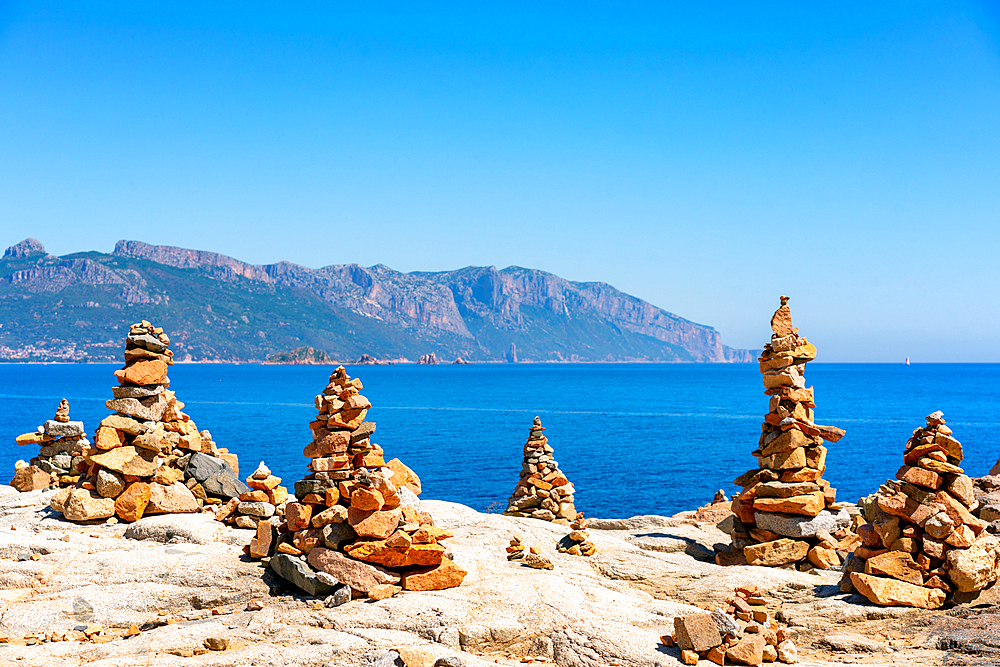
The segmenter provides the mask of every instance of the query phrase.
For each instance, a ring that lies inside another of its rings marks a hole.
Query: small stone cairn
[[[18,446],[36,444],[40,445],[39,454],[26,463],[20,461],[15,465],[16,471],[10,485],[19,491],[24,492],[59,486],[63,487],[75,484],[79,478],[77,467],[83,460],[83,453],[91,443],[86,437],[83,421],[69,421],[69,403],[64,397],[61,401],[53,419],[45,422],[34,432],[17,436],[16,441]]]
[[[62,490],[51,499],[51,507],[70,521],[118,520],[133,522],[145,515],[199,512],[202,507],[220,504],[249,490],[238,478],[238,461],[235,455],[217,447],[208,431],[199,431],[195,423],[181,410],[184,406],[169,389],[168,369],[173,363],[169,337],[159,328],[145,321],[130,326],[124,353],[125,366],[114,373],[118,382],[105,406],[116,412],[101,421],[95,433],[94,445],[83,451],[83,460],[77,467],[80,477],[75,487]]]
[[[268,521],[275,525],[279,525],[284,514],[284,509],[289,496],[287,489],[281,485],[281,478],[274,476],[263,460],[254,472],[246,480],[247,490],[241,493],[235,498],[231,498],[215,512],[217,520],[239,528],[257,530],[260,521]]]
[[[880,487],[876,495],[863,502],[865,518],[871,520],[857,529],[862,541],[845,565],[842,590],[859,592],[875,604],[910,606],[928,609],[941,607],[950,597],[960,601],[969,601],[996,581],[1000,538],[985,531],[988,524],[973,514],[976,504],[974,484],[960,466],[964,451],[939,411],[926,416],[926,427],[916,429],[906,444],[904,463],[895,476]]]
[[[294,484],[295,500],[285,503],[283,522],[259,521],[258,532],[245,551],[253,558],[267,559],[271,570],[309,595],[327,597],[327,605],[334,606],[350,600],[353,594],[381,600],[403,590],[435,590],[459,586],[467,572],[451,561],[450,552],[440,541],[453,535],[449,531],[436,527],[430,514],[419,510],[420,481],[417,475],[397,459],[385,462],[382,448],[370,441],[377,425],[364,420],[372,404],[358,392],[364,387],[359,379],[350,378],[343,367],[338,367],[329,378],[329,384],[315,400],[318,416],[310,425],[314,437],[303,453],[309,460],[310,474]]]
[[[523,463],[520,477],[513,494],[508,500],[508,506],[504,514],[510,516],[530,517],[566,525],[573,521],[577,514],[574,504],[574,487],[559,469],[557,461],[553,457],[554,450],[543,433],[545,429],[541,425],[540,418],[536,416],[523,450]]]
[[[674,618],[674,633],[661,637],[661,643],[668,647],[678,647],[681,651],[681,661],[688,665],[695,665],[703,658],[720,665],[727,664],[759,665],[765,662],[795,663],[798,659],[796,646],[792,640],[794,630],[780,625],[770,616],[768,599],[756,586],[736,587],[734,594],[727,598],[725,609],[717,608],[708,613],[698,613]]]
[[[592,556],[596,551],[596,547],[589,539],[588,523],[584,517],[583,512],[578,512],[573,522],[570,524],[571,532],[562,538],[557,544],[557,551],[571,555]]]
[[[852,521],[844,506],[835,504],[836,492],[822,477],[827,453],[822,441],[836,442],[846,433],[838,428],[814,424],[814,389],[805,387],[804,371],[806,363],[816,357],[816,348],[793,328],[787,296],[781,296],[781,305],[771,319],[772,337],[759,358],[766,395],[770,396],[769,411],[764,420],[758,448],[753,453],[760,465],[733,481],[744,489],[732,502],[733,514],[718,525],[732,537],[732,550],[717,552],[715,561],[721,565],[795,566],[802,570],[814,567],[824,569],[839,567],[856,537],[846,531]]]

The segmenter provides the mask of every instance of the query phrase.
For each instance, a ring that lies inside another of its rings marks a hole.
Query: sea
[[[482,511],[502,512],[519,476],[524,443],[534,416],[540,417],[560,467],[576,487],[576,506],[590,517],[619,518],[645,514],[670,515],[708,503],[717,491],[737,492],[732,480],[755,465],[754,451],[768,405],[757,364],[523,364],[348,366],[348,373],[364,381],[363,393],[373,403],[367,419],[378,424],[373,440],[383,447],[386,459],[398,458],[421,476],[423,497],[458,502]],[[842,364],[813,362],[807,366],[806,381],[816,389],[816,422],[846,429],[846,437],[829,446],[826,477],[838,491],[838,499],[852,502],[874,491],[900,467],[905,440],[930,412],[940,410],[964,447],[966,473],[973,477],[987,474],[1000,455],[1000,364]],[[200,429],[208,429],[218,445],[238,454],[243,478],[263,460],[289,489],[308,472],[302,450],[311,438],[308,424],[317,414],[312,400],[325,386],[333,366],[274,366],[239,364],[177,364],[170,369],[171,388]],[[61,398],[69,399],[71,419],[83,421],[89,434],[110,411],[105,407],[118,365],[0,364],[0,483],[9,481],[16,461],[37,455],[37,446],[16,447],[15,438],[52,418]]]

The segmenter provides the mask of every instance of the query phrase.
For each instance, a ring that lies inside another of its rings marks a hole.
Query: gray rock
[[[53,437],[69,437],[85,435],[85,429],[82,421],[78,421],[58,422],[54,420],[47,420],[43,425],[43,429],[46,435]]]
[[[276,508],[274,504],[260,501],[253,501],[249,502],[240,502],[237,509],[241,514],[264,518],[268,518],[274,515]]]
[[[354,529],[348,524],[344,523],[335,523],[326,525],[322,530],[323,537],[326,547],[332,550],[337,550],[343,543],[353,540],[356,536]]]
[[[711,612],[711,618],[723,635],[728,635],[732,637],[740,637],[742,633],[741,629],[734,618],[725,613],[721,609],[717,608]]]
[[[157,422],[161,419],[168,406],[167,400],[161,394],[146,398],[123,398],[113,399],[105,402],[106,408],[142,420]]]
[[[376,424],[373,422],[364,421],[351,435],[351,443],[355,443],[370,437],[376,431]]]
[[[187,466],[185,470],[185,474],[203,484],[214,474],[224,470],[236,477],[228,463],[223,460],[201,452],[197,452],[192,454]]]
[[[145,333],[141,334],[130,334],[126,339],[136,346],[149,351],[157,353],[164,352],[168,346],[157,337],[151,334]]]
[[[340,606],[351,601],[352,597],[352,592],[350,586],[340,584],[335,578],[328,574],[323,572],[318,572],[317,575],[323,582],[334,587],[334,593],[328,597],[324,602],[324,606],[330,608]]]
[[[654,515],[642,515],[624,519],[612,519],[588,518],[589,528],[597,530],[623,530],[630,531],[658,527],[676,527],[680,521],[669,517]]]
[[[257,530],[259,520],[257,517],[246,515],[239,515],[235,517],[234,523],[237,528]]]
[[[757,512],[755,515],[758,527],[786,537],[803,537],[814,536],[820,529],[831,533],[850,524],[850,516],[847,512],[842,510],[836,515],[826,510],[824,510],[814,517],[807,517],[798,515],[779,513]]]
[[[229,499],[237,498],[243,493],[249,492],[250,488],[243,482],[237,478],[233,472],[229,469],[224,469],[209,476],[201,485],[208,494]]]
[[[208,544],[219,540],[221,531],[225,530],[223,525],[215,521],[213,517],[203,514],[167,514],[144,517],[130,524],[124,534],[124,538],[138,540],[150,540],[163,543],[174,542],[182,542],[198,544]]]
[[[296,557],[283,553],[277,553],[270,560],[269,567],[279,576],[309,595],[314,596],[326,596],[333,592],[330,586],[320,581],[313,570],[308,564]]]
[[[116,386],[112,388],[112,393],[115,398],[143,398],[162,394],[170,383],[144,386],[130,385]]]
[[[334,480],[312,479],[304,479],[294,482],[294,492],[297,499],[301,500],[307,495],[313,493],[323,495],[327,489],[336,487],[338,482]]]
[[[124,480],[116,473],[107,469],[101,468],[98,472],[95,485],[98,494],[106,498],[116,497],[121,494],[125,487]]]
[[[391,650],[384,653],[370,663],[370,667],[406,667],[404,662],[400,656],[396,651]]]
[[[397,490],[397,494],[400,499],[400,508],[407,507],[412,507],[419,510],[420,506],[420,498],[407,487],[401,487]]]
[[[460,656],[448,656],[437,659],[432,667],[465,667],[465,662]]]

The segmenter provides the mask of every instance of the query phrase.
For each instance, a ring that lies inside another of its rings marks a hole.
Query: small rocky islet
[[[676,516],[587,521],[575,508],[573,486],[559,468],[538,417],[529,432],[520,477],[503,516],[482,515],[457,505],[420,500],[420,478],[397,459],[385,462],[359,381],[339,366],[315,400],[317,412],[304,453],[309,469],[290,494],[263,462],[241,482],[238,459],[195,426],[169,388],[169,337],[147,321],[131,326],[108,417],[98,424],[92,445],[64,399],[53,419],[17,439],[17,445],[40,445],[39,455],[17,466],[12,485],[25,500],[0,499],[0,558],[13,556],[18,567],[0,578],[0,591],[18,591],[16,571],[36,571],[34,590],[50,586],[45,554],[76,553],[59,571],[89,562],[65,520],[81,524],[94,555],[98,539],[115,536],[164,542],[164,547],[140,546],[153,560],[173,545],[193,542],[217,553],[219,570],[205,587],[222,587],[235,576],[245,590],[210,613],[259,617],[273,607],[294,618],[299,607],[281,591],[299,590],[323,633],[342,627],[385,627],[388,635],[363,634],[368,646],[333,649],[334,664],[435,666],[538,662],[572,665],[734,664],[793,663],[805,656],[823,665],[825,649],[904,650],[860,635],[832,635],[801,615],[830,613],[840,623],[871,617],[863,606],[872,603],[915,613],[953,603],[970,609],[994,604],[1000,543],[1000,476],[970,480],[959,466],[963,450],[938,412],[907,442],[903,468],[860,506],[839,502],[824,478],[826,446],[844,436],[843,430],[815,424],[813,388],[805,388],[804,368],[817,351],[793,326],[784,296],[759,363],[770,402],[757,451],[758,467],[735,481],[743,489],[730,504],[721,492],[709,507]],[[143,623],[115,621],[101,608],[105,625],[89,622],[65,631],[6,632],[4,625],[27,628],[40,622],[30,597],[15,593],[4,598],[10,611],[0,623],[0,658],[21,647],[47,664],[78,664],[74,652],[30,652],[66,640],[108,644],[107,664],[146,664],[147,652],[129,657],[128,641],[162,635],[199,612],[163,612]],[[287,655],[288,664],[322,664],[297,657],[294,647],[237,631],[204,637],[187,648],[158,650],[163,660],[261,650]],[[609,600],[625,620],[583,620],[567,587]],[[446,615],[457,612],[467,619],[454,635],[436,631],[413,594]],[[394,610],[396,620],[362,620],[350,601],[359,597]],[[534,616],[495,586],[522,590],[521,596],[545,595],[544,616]],[[262,591],[229,553],[242,544],[242,555],[265,566]],[[843,592],[833,611],[821,610],[828,593],[810,593],[809,576]],[[534,626],[505,639],[496,616],[511,613]],[[674,591],[655,590],[653,602],[673,605],[644,618],[653,581]],[[63,531],[59,550],[36,543],[44,531]],[[914,621],[945,633],[958,631],[933,617]],[[747,572],[734,591],[729,572]],[[39,500],[61,514],[45,515]],[[927,657],[910,652],[912,665]],[[444,601],[447,590],[465,591]],[[72,614],[81,617],[79,596]]]

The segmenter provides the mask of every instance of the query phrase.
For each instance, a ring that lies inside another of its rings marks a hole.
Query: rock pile
[[[64,397],[61,401],[53,419],[45,422],[34,432],[16,436],[16,444],[20,446],[36,444],[40,445],[39,454],[26,463],[17,462],[15,474],[9,485],[23,492],[49,488],[53,486],[71,486],[79,480],[78,466],[83,460],[83,453],[91,443],[86,437],[83,421],[69,421],[69,403]]]
[[[543,433],[545,429],[541,425],[540,418],[536,416],[523,450],[523,463],[520,477],[513,494],[508,500],[508,506],[503,514],[511,516],[529,517],[567,525],[576,517],[576,509],[574,505],[574,487],[559,469],[557,461],[553,457],[554,450]]]
[[[969,600],[996,581],[1000,540],[986,531],[987,523],[972,513],[976,506],[974,484],[959,465],[963,458],[963,448],[946,423],[940,411],[926,417],[926,426],[915,430],[906,444],[902,465],[895,477],[881,486],[873,502],[866,503],[865,518],[871,520],[857,529],[862,541],[846,564],[842,589],[855,589],[876,604],[909,606],[931,609],[941,607],[950,596]]]
[[[82,461],[76,466],[81,475],[75,487],[61,491],[52,498],[51,507],[73,522],[115,518],[131,522],[149,514],[197,512],[202,506],[218,504],[249,490],[238,478],[238,461],[236,456],[216,447],[208,431],[201,431],[182,410],[184,406],[169,389],[168,368],[173,362],[168,335],[144,320],[130,327],[124,352],[125,366],[114,373],[118,382],[105,406],[116,412],[102,420],[95,433],[94,444],[82,451]]]
[[[596,547],[589,539],[588,524],[582,512],[578,512],[573,522],[570,524],[571,532],[562,538],[557,544],[557,550],[562,553],[568,553],[572,555],[592,556],[596,551]]]
[[[370,441],[377,425],[364,420],[371,405],[361,393],[362,381],[350,378],[343,367],[338,367],[329,378],[329,384],[315,400],[318,416],[310,425],[313,437],[302,453],[309,459],[310,474],[294,484],[295,500],[285,504],[283,523],[261,521],[247,552],[253,558],[268,559],[271,570],[312,596],[330,596],[330,605],[348,601],[352,592],[380,599],[402,590],[434,590],[459,586],[467,573],[451,560],[450,552],[440,541],[453,535],[449,531],[436,527],[430,514],[419,510],[420,481],[416,474],[397,459],[385,462],[382,448]]]
[[[247,489],[220,507],[216,513],[217,520],[240,528],[258,530],[258,524],[262,521],[268,521],[276,526],[280,524],[289,495],[287,489],[281,485],[281,478],[274,476],[263,461],[246,480]]]
[[[661,642],[668,647],[677,646],[681,651],[681,659],[684,664],[695,665],[703,658],[720,665],[727,664],[759,665],[765,662],[795,663],[798,659],[796,646],[792,640],[795,631],[779,625],[770,615],[766,596],[755,586],[735,588],[735,595],[728,597],[725,609],[717,608],[710,613],[675,617],[673,634],[662,636]]]
[[[732,538],[732,550],[717,552],[716,559],[720,565],[744,564],[768,566],[796,566],[800,569],[839,567],[854,537],[843,532],[851,523],[849,513],[836,503],[836,491],[822,478],[827,452],[823,441],[837,442],[844,434],[842,429],[814,424],[814,390],[805,386],[804,371],[806,363],[816,358],[816,348],[793,328],[787,296],[781,296],[781,305],[771,318],[772,336],[759,359],[766,395],[770,396],[769,411],[764,421],[758,447],[752,454],[758,458],[759,465],[733,481],[744,489],[732,502],[733,515],[719,524]]]

